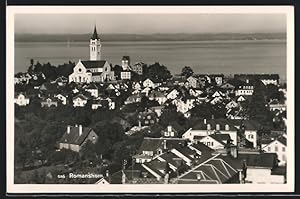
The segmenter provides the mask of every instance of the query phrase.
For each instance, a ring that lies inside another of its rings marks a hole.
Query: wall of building
[[[284,182],[284,176],[276,175],[271,175],[271,169],[255,168],[248,168],[247,171],[246,183],[261,184],[283,184]]]

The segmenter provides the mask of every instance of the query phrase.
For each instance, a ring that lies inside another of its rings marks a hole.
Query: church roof
[[[97,60],[91,61],[93,60],[89,60],[87,61],[81,61],[81,62],[87,69],[90,68],[103,68],[106,62],[106,60]]]
[[[96,39],[100,39],[98,36],[96,28],[96,27],[95,25],[93,34],[91,38],[91,39],[95,40]]]

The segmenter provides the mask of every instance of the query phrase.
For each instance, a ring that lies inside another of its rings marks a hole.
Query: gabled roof
[[[73,100],[77,98],[80,98],[82,100],[87,100],[88,98],[88,97],[82,94],[79,94],[75,96],[74,95]]]
[[[82,127],[82,133],[79,137],[79,127],[70,126],[70,133],[69,133],[66,131],[60,141],[60,143],[66,143],[70,144],[81,145],[92,130],[91,128],[86,127]]]
[[[222,144],[225,145],[225,144],[227,141],[227,140],[231,139],[229,135],[230,134],[223,134],[215,133],[217,134],[213,134],[209,135],[209,136]]]
[[[196,143],[198,144],[194,144],[191,146],[202,152],[210,152],[215,151],[206,145],[202,143]],[[202,135],[201,137],[203,138]],[[196,137],[195,135],[194,137]]]
[[[81,62],[87,69],[90,68],[103,68],[105,64],[107,61],[105,60],[88,60],[86,61],[81,61]]]

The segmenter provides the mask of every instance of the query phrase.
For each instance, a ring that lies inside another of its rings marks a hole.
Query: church
[[[95,25],[93,34],[91,38],[90,39],[90,60],[84,60],[86,61],[79,60],[79,61],[73,69],[73,73],[69,75],[69,82],[82,83],[99,82],[103,82],[113,80],[115,79],[113,70],[109,63],[105,60],[101,60],[101,44],[99,36],[98,36],[96,27]]]

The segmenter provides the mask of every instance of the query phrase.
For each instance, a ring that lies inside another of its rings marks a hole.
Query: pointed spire
[[[94,32],[91,38],[91,39],[96,40],[94,39],[99,39],[97,32],[96,25],[94,27]]]

